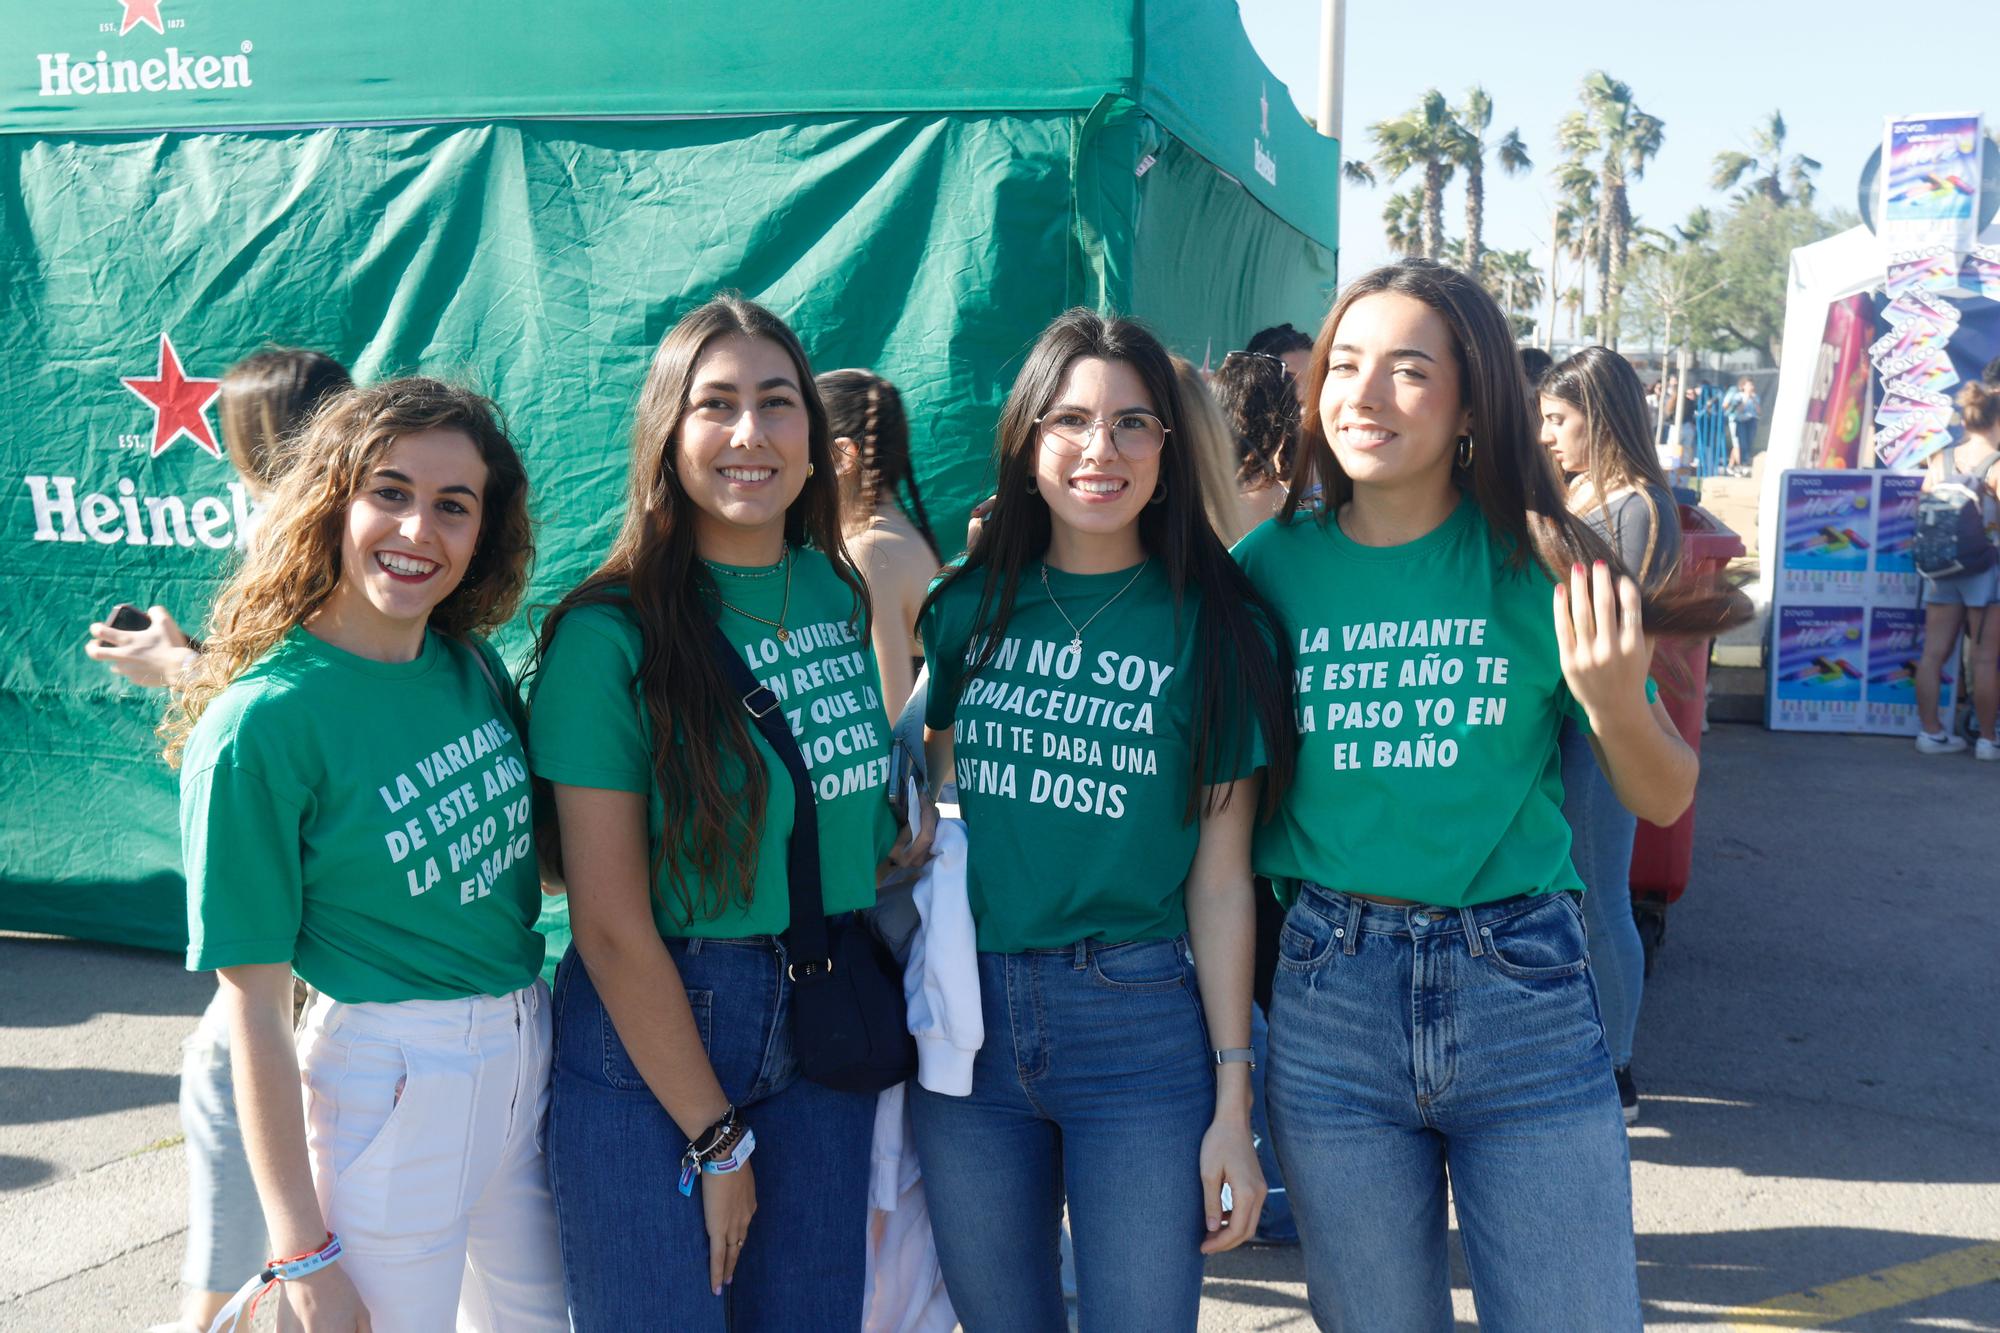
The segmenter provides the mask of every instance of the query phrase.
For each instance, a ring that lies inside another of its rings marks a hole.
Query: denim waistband
[[[1555,895],[1548,893],[1523,894],[1466,907],[1431,905],[1393,906],[1372,901],[1307,881],[1300,881],[1298,898],[1313,910],[1353,930],[1413,937],[1462,934],[1476,940],[1480,928],[1494,926],[1537,908]]]
[[[475,1032],[511,1027],[534,1016],[548,1001],[547,988],[538,980],[509,994],[498,996],[479,995],[445,1000],[416,999],[397,1002],[340,1003],[323,994],[317,994],[303,1016],[303,1025],[404,1040],[451,1040]]]
[[[981,950],[981,956],[995,957],[1068,958],[1078,967],[1087,965],[1093,956],[1106,950],[1153,946],[1171,947],[1183,951],[1188,947],[1185,932],[1175,936],[1133,941],[1110,941],[1087,939],[1060,946],[1017,950],[1010,953]]]
[[[759,934],[739,937],[674,936],[664,938],[670,950],[696,954],[715,948],[749,949],[782,955],[786,952],[782,935]],[[858,913],[851,911],[827,914],[825,919],[829,927],[846,922],[856,917]]]

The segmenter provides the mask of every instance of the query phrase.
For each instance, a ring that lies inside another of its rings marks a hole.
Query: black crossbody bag
[[[727,677],[752,721],[790,773],[794,797],[794,819],[787,850],[790,923],[782,938],[789,963],[787,973],[793,984],[792,1021],[795,1055],[801,1074],[812,1082],[842,1091],[874,1094],[905,1080],[916,1073],[915,1043],[908,1030],[901,967],[858,913],[830,924],[824,910],[814,787],[802,753],[784,717],[779,699],[759,682],[718,626],[714,632],[714,647]]]

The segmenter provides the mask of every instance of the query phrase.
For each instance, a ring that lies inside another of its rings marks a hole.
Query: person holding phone
[[[1591,983],[1560,782],[1559,729],[1565,717],[1584,723],[1617,798],[1641,817],[1669,824],[1691,800],[1699,766],[1649,685],[1650,633],[1711,635],[1748,614],[1739,593],[1678,585],[1642,591],[1609,544],[1572,510],[1539,433],[1507,318],[1475,278],[1435,262],[1412,259],[1361,276],[1337,300],[1314,343],[1306,413],[1286,511],[1244,539],[1235,554],[1299,651],[1293,693],[1301,734],[1298,781],[1256,842],[1256,863],[1289,902],[1274,987],[1267,1089],[1275,1141],[1299,1230],[1314,1317],[1327,1328],[1450,1327],[1447,1181],[1482,1323],[1501,1328],[1635,1330],[1640,1326],[1626,1131]]]
[[[525,472],[488,401],[432,379],[412,378],[342,393],[316,413],[274,495],[258,544],[216,599],[204,653],[177,682],[162,734],[181,773],[181,830],[189,896],[189,968],[218,971],[230,1027],[237,1109],[288,1320],[311,1332],[566,1329],[554,1219],[539,1136],[548,1095],[549,1024],[528,782],[518,705],[500,658],[478,638],[512,616],[533,554]],[[318,992],[293,1042],[293,973]],[[264,1298],[256,1277],[239,1295]]]
[[[1261,783],[1273,803],[1287,785],[1294,742],[1286,695],[1287,661],[1270,613],[1209,526],[1194,448],[1180,437],[1185,407],[1168,352],[1139,324],[1077,309],[1056,318],[1033,346],[1003,408],[996,443],[997,498],[976,545],[934,588],[920,620],[930,685],[926,708],[926,770],[934,787],[954,779],[968,832],[967,888],[976,930],[985,1042],[962,1073],[968,1096],[913,1088],[910,1109],[946,1287],[968,1330],[1064,1328],[1058,1234],[1067,1201],[1082,1327],[1195,1328],[1204,1255],[1234,1248],[1254,1234],[1265,1187],[1252,1142],[1249,1052],[1253,916],[1249,850]]]
[[[796,808],[792,775],[755,725],[716,652],[717,629],[778,699],[812,776],[822,905],[830,919],[871,907],[882,862],[921,863],[934,813],[899,841],[889,802],[890,734],[869,634],[869,597],[843,545],[831,432],[802,346],[776,315],[736,296],[719,296],[685,315],[661,340],[639,398],[624,519],[608,556],[544,622],[530,703],[533,772],[552,785],[559,841],[548,845],[568,886],[574,940],[556,972],[556,1066],[548,1142],[570,1313],[577,1330],[856,1330],[862,1321],[869,1159],[877,1098],[803,1079],[793,1043],[794,965],[781,938],[790,924],[788,849]]]
[[[347,370],[337,361],[321,352],[292,348],[270,348],[245,359],[228,369],[219,386],[220,418],[224,446],[258,513],[290,460],[285,445],[324,399],[352,384]],[[104,621],[91,624],[84,654],[137,685],[154,687],[168,686],[187,666],[199,648],[166,607],[157,604],[144,611],[122,603],[109,612]],[[239,545],[247,549],[256,535],[254,527],[239,534]]]

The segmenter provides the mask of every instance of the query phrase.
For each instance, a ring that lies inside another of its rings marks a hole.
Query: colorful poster
[[[1875,322],[1870,297],[1863,292],[1829,305],[1808,408],[1801,462],[1805,467],[1854,469],[1860,465],[1860,445],[1871,380],[1867,340]]]
[[[1978,114],[1891,118],[1886,125],[1881,174],[1883,197],[1881,236],[1885,249],[1895,254],[1937,245],[1962,256],[1973,244],[1978,232],[1977,205],[1981,179],[1982,119]]]
[[[1918,608],[1877,606],[1870,613],[1864,688],[1862,727],[1868,731],[1899,735],[1914,735],[1918,729],[1915,683],[1917,664],[1923,649],[1924,611]],[[1949,696],[1952,665],[1946,664],[1944,693]]]
[[[1874,542],[1873,475],[1794,471],[1785,476],[1779,591],[1786,595],[1858,600],[1865,590],[1869,551]]]
[[[1882,473],[1879,494],[1875,504],[1876,532],[1873,550],[1873,577],[1869,600],[1877,604],[1916,604],[1921,582],[1913,564],[1912,545],[1915,533],[1917,509],[1924,479],[1922,473]]]
[[[1866,650],[1864,639],[1865,609],[1858,605],[1835,606],[1785,606],[1778,608],[1774,640],[1774,664],[1771,700],[1772,726],[1787,729],[1850,731],[1859,728]]]

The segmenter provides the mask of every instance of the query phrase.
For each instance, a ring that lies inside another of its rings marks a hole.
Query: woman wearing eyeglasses
[[[1253,914],[1249,854],[1261,775],[1268,809],[1289,780],[1294,742],[1287,697],[1289,669],[1269,612],[1208,525],[1193,453],[1174,432],[1184,410],[1167,352],[1138,325],[1076,309],[1055,320],[1032,349],[1002,413],[997,442],[998,496],[977,547],[934,589],[920,620],[931,682],[925,732],[933,782],[955,779],[969,838],[968,889],[977,932],[985,1044],[959,1075],[961,1096],[919,1089],[910,1103],[946,1285],[968,1331],[1064,1328],[1057,1231],[1067,1199],[1083,1328],[1194,1329],[1204,1254],[1233,1248],[1254,1232],[1264,1190],[1250,1135],[1249,1025]]]

